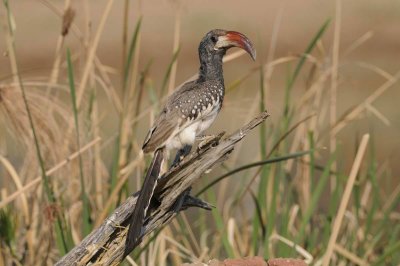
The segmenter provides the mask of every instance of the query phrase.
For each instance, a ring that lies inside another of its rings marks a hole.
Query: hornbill
[[[143,224],[146,217],[147,210],[159,177],[160,169],[164,161],[166,151],[173,149],[179,149],[177,159],[180,154],[188,152],[198,136],[212,124],[221,108],[225,92],[222,64],[223,57],[228,49],[234,47],[238,47],[244,49],[255,61],[256,53],[250,40],[244,35],[235,31],[229,31],[218,29],[214,29],[207,33],[201,41],[198,49],[200,62],[199,74],[197,80],[191,81],[186,83],[179,89],[169,96],[165,105],[158,117],[149,131],[143,145],[142,149],[144,153],[154,153],[153,159],[148,170],[131,218],[128,232],[126,240],[125,253],[129,253],[138,243],[142,235]]]

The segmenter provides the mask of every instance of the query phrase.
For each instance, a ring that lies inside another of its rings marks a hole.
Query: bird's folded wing
[[[145,153],[153,152],[158,148],[164,146],[166,141],[175,135],[178,130],[179,125],[181,120],[174,116],[177,116],[176,112],[162,112],[156,122],[154,123],[154,127],[150,129],[145,140],[142,148]]]
[[[181,118],[182,116],[181,110],[184,109],[191,110],[190,105],[187,101],[185,103],[184,99],[189,91],[194,90],[197,86],[195,81],[190,81],[181,86],[179,89],[175,90],[173,94],[169,96],[166,106],[154,123],[154,125],[149,131],[147,135],[142,148],[145,153],[152,152],[159,148],[163,146],[167,140],[174,136],[186,125],[192,122]],[[179,106],[179,109],[176,108]]]

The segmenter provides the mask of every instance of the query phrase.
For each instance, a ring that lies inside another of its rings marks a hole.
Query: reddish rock
[[[255,257],[235,259],[226,259],[223,261],[219,261],[215,259],[211,260],[207,264],[199,263],[187,264],[183,264],[183,266],[308,266],[303,260],[295,259],[282,258],[272,259],[266,261],[261,257],[257,256]]]
[[[261,257],[257,257],[246,258],[238,259],[226,259],[222,262],[225,263],[222,265],[227,266],[268,266],[267,262]]]
[[[307,265],[303,260],[295,259],[280,258],[276,259],[272,259],[268,260],[267,266],[305,266]]]

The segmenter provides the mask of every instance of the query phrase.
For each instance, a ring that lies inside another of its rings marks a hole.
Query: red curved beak
[[[254,61],[256,58],[256,51],[253,46],[252,42],[243,34],[239,32],[233,31],[227,31],[225,35],[219,37],[215,47],[220,48],[224,47],[225,48],[238,47],[246,51],[252,58]]]

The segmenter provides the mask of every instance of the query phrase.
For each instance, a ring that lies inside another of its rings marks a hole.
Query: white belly
[[[215,111],[211,112],[208,116],[204,117],[199,124],[197,130],[197,134],[196,136],[200,135],[201,133],[210,127],[210,126],[214,121],[215,120],[218,113],[218,111],[216,108]]]
[[[193,145],[196,139],[196,136],[198,136],[204,131],[209,128],[215,119],[218,113],[217,109],[214,110],[208,115],[204,117],[200,120],[194,122],[189,125],[186,125],[183,129],[179,131],[166,143],[166,147],[168,150],[173,149],[179,149],[186,145]]]

